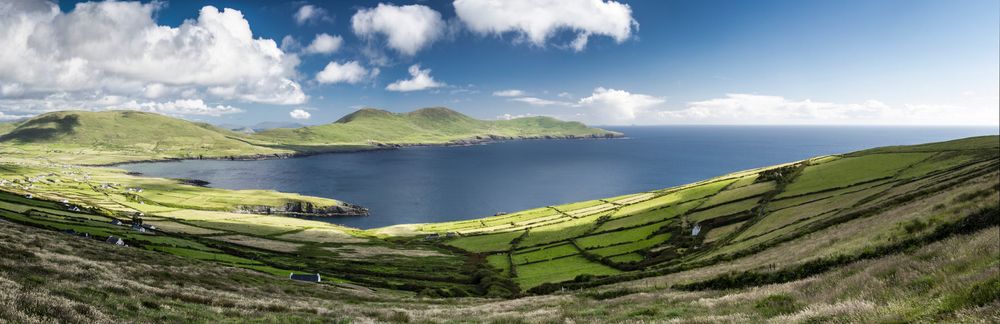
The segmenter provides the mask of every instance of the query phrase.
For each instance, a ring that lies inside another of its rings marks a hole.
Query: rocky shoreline
[[[281,215],[299,217],[330,217],[353,216],[369,216],[369,209],[361,206],[347,203],[342,203],[342,205],[324,206],[323,207],[317,206],[309,202],[296,201],[287,203],[283,206],[266,206],[262,205],[238,206],[234,212],[241,213],[263,215]]]

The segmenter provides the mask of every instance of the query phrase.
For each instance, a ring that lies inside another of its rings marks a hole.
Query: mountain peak
[[[373,118],[390,116],[395,114],[386,110],[368,107],[366,107],[344,116],[334,122],[337,123],[347,123],[358,119],[369,118]]]

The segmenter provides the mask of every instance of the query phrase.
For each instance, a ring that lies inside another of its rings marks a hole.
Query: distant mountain
[[[586,126],[582,123],[561,121],[548,117],[532,117],[499,121],[478,120],[447,108],[426,108],[407,113],[394,113],[379,109],[365,108],[350,114],[333,123],[322,125],[296,128],[244,129],[235,131],[203,123],[197,123],[152,113],[132,111],[105,111],[101,112],[69,111],[48,113],[17,123],[0,124],[0,145],[15,145],[25,151],[44,153],[48,156],[82,164],[101,164],[131,161],[184,158],[248,158],[366,148],[388,145],[409,145],[463,143],[501,139],[540,138],[616,137],[622,134]],[[260,123],[261,127],[294,126],[298,124],[278,123]],[[104,154],[78,154],[84,151],[98,151]],[[91,159],[82,162],[75,159]]]
[[[621,134],[587,126],[581,123],[560,121],[550,117],[529,117],[510,120],[494,121],[478,120],[450,109],[441,107],[421,109],[406,113],[397,113],[371,108],[365,108],[345,116],[334,123],[293,129],[274,129],[256,133],[255,138],[281,143],[319,145],[327,145],[347,143],[419,144],[431,144],[495,139],[532,138],[609,137],[621,136]]]

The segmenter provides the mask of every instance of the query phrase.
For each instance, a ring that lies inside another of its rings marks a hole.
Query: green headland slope
[[[128,175],[113,169],[0,157],[0,243],[0,287],[0,317],[24,321],[77,321],[107,319],[178,321],[209,320],[432,322],[617,322],[621,321],[742,322],[994,322],[1000,320],[1000,177],[1000,136],[986,136],[923,145],[888,147],[820,157],[730,174],[682,186],[463,221],[402,225],[363,231],[283,214],[236,207],[242,196],[248,198],[259,193],[218,190]],[[289,272],[322,274],[322,283],[301,283],[288,280]],[[144,223],[157,229],[140,233],[128,227],[134,212],[144,212]],[[121,236],[130,247],[111,246],[97,239]],[[198,203],[201,197],[227,197]],[[116,218],[126,226],[109,224]]]
[[[407,113],[393,113],[388,111],[369,108],[362,109],[346,116],[331,124],[293,129],[274,129],[254,134],[255,138],[288,145],[384,144],[410,145],[415,144],[436,144],[483,140],[513,138],[612,137],[620,134],[586,126],[577,122],[566,122],[547,117],[529,117],[510,120],[490,121],[478,120],[449,109],[440,107],[422,109]]]
[[[501,121],[478,120],[446,108],[428,108],[400,114],[367,108],[346,116],[332,124],[292,129],[275,129],[255,134],[238,133],[203,123],[197,123],[152,113],[129,111],[109,111],[99,112],[71,111],[48,113],[17,123],[0,124],[0,153],[28,158],[44,158],[55,162],[75,164],[100,164],[169,159],[229,158],[247,159],[277,157],[334,151],[376,149],[388,146],[410,145],[454,144],[502,139],[535,138],[617,137],[622,134],[589,127],[577,122],[565,122],[546,117],[532,117]]]

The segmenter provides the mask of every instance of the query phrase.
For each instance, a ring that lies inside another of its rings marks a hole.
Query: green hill
[[[15,122],[0,122],[0,136],[1,136],[7,133],[17,127],[17,123]]]
[[[280,128],[249,135],[219,128],[208,124],[191,122],[152,113],[129,111],[86,112],[74,111],[47,113],[16,124],[0,124],[0,152],[28,157],[43,156],[52,160],[76,164],[108,164],[122,162],[168,159],[203,158],[256,158],[346,150],[372,149],[387,145],[404,145],[443,144],[514,138],[614,137],[621,134],[588,127],[578,122],[565,122],[546,117],[533,117],[502,121],[480,121],[446,108],[429,108],[401,114],[368,108],[352,113],[331,124],[291,129]]]
[[[370,108],[365,108],[348,115],[331,124],[293,129],[273,129],[254,134],[254,138],[283,144],[302,145],[367,144],[371,143],[407,145],[414,144],[433,144],[481,140],[493,138],[587,137],[612,137],[620,134],[590,127],[577,122],[564,122],[548,117],[532,117],[503,121],[488,121],[478,120],[446,108],[426,108],[407,113],[396,113]]]
[[[240,134],[202,123],[196,123],[152,113],[132,111],[110,111],[102,112],[67,111],[43,114],[22,122],[5,134],[0,135],[0,143],[37,152],[47,152],[51,157],[60,156],[70,161],[80,162],[76,157],[90,161],[96,154],[108,162],[119,160],[216,157],[268,154],[291,153],[283,150],[267,148],[249,144],[239,138]]]
[[[545,207],[492,217],[443,223],[403,225],[363,232],[305,219],[201,210],[193,203],[201,195],[186,187],[164,188],[137,193],[99,187],[72,179],[80,173],[121,182],[140,181],[104,168],[78,167],[63,169],[25,164],[0,165],[0,178],[16,180],[0,190],[0,218],[19,224],[0,222],[0,278],[0,318],[77,322],[92,318],[183,321],[204,320],[431,322],[565,322],[675,321],[696,322],[994,322],[1000,319],[1000,246],[996,245],[1000,214],[1000,136],[988,136],[921,145],[889,147],[822,157],[736,173],[681,186],[592,201]],[[139,233],[107,222],[129,208],[146,213],[147,221],[160,227],[157,233]],[[58,197],[60,188],[73,188],[75,195],[85,196],[92,209],[70,212],[47,197]],[[124,237],[131,249],[23,226]],[[287,280],[289,272],[322,273],[324,283],[300,283]],[[426,297],[505,296],[514,300],[411,298],[415,294]],[[190,194],[186,205],[177,205],[173,192]],[[231,191],[225,201],[239,202],[239,192]],[[393,114],[365,111],[383,118],[399,118]],[[40,194],[31,200],[23,196],[36,191]]]

